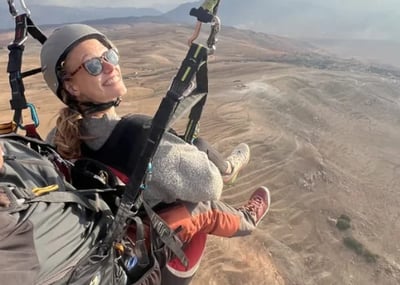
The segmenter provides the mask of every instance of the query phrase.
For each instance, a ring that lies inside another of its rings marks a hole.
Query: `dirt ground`
[[[374,284],[391,285],[400,284],[400,193],[400,134],[399,130],[400,116],[400,77],[355,63],[329,58],[305,43],[297,42],[282,38],[228,28],[221,31],[216,54],[209,59],[210,92],[201,122],[201,135],[209,140],[224,154],[228,155],[234,146],[241,142],[248,142],[253,156],[235,184],[224,189],[223,200],[235,206],[243,204],[258,185],[266,185],[272,193],[272,209],[252,235],[233,239],[210,237],[207,246],[207,252],[193,284],[285,284],[289,285],[338,284]],[[191,31],[188,27],[172,25],[129,24],[102,28],[115,42],[122,56],[122,70],[129,90],[120,107],[120,113],[141,113],[154,114],[187,50],[185,42]],[[40,74],[26,80],[27,100],[35,104],[41,120],[39,131],[44,136],[53,125],[58,111],[62,106],[46,87]],[[10,121],[8,77],[6,73],[7,51],[4,47],[0,55],[1,76],[0,121]],[[29,40],[24,60],[24,69],[38,67],[39,46]],[[344,219],[351,227],[342,231],[338,227]],[[1,37],[3,45],[11,41],[10,34]]]

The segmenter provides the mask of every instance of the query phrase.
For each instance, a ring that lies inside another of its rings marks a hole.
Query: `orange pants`
[[[216,201],[211,201],[195,203],[183,202],[159,211],[158,213],[163,220],[174,230],[181,226],[181,230],[178,234],[181,239],[184,243],[189,242],[195,234],[199,233],[210,234],[223,237],[231,237],[248,235],[255,229],[255,225],[254,221],[246,211],[241,211],[218,200]]]
[[[210,234],[223,237],[232,237],[248,235],[254,230],[255,226],[254,221],[246,211],[242,211],[228,205],[221,201],[206,201],[208,202],[194,203],[183,202],[159,212],[159,214],[173,230],[181,226],[181,231],[177,234],[185,244],[184,252],[188,260],[188,267],[183,266],[178,258],[172,258],[162,270],[162,285],[186,285],[190,283],[192,278],[199,267],[205,248],[207,235]]]
[[[222,202],[217,200],[197,203],[181,202],[177,203],[157,212],[160,217],[168,224],[171,229],[175,230],[180,227],[178,235],[181,240],[185,245],[184,251],[189,263],[186,269],[176,257],[170,260],[163,272],[164,280],[169,280],[162,284],[185,284],[186,280],[190,280],[198,268],[205,249],[206,239],[208,234],[224,237],[235,237],[249,235],[255,228],[255,222],[246,211],[239,210]],[[128,229],[128,235],[132,237],[135,233],[134,228]]]

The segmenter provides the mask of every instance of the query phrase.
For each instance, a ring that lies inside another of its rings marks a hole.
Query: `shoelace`
[[[262,206],[264,201],[263,201],[262,197],[258,196],[255,196],[249,201],[247,205],[244,206],[244,210],[245,209],[252,212],[256,212],[256,209]]]

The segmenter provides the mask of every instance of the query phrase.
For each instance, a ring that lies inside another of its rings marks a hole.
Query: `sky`
[[[345,11],[349,9],[355,11],[359,10],[362,11],[378,11],[382,12],[387,11],[395,11],[400,18],[400,0],[284,0],[287,2],[301,2],[314,3],[320,5],[326,5],[327,7],[331,7],[335,9],[342,9]],[[119,7],[154,8],[162,12],[165,12],[181,4],[189,2],[199,2],[196,0],[123,0],[91,0],[86,2],[84,6],[110,7]],[[34,3],[35,4],[45,4],[76,7],[85,3],[81,0],[25,0],[26,4]],[[264,0],[267,1],[280,1],[278,0]],[[14,0],[15,4],[20,1]],[[230,0],[221,0],[225,2]],[[251,0],[242,0],[245,1],[253,1]]]
[[[240,0],[254,5],[245,5],[249,8],[246,15],[257,15],[252,22],[252,18],[247,16],[244,20],[240,19],[235,23],[230,23],[236,27],[293,37],[301,37],[306,30],[311,36],[316,37],[358,38],[367,39],[383,39],[400,41],[400,0]],[[88,1],[76,0],[25,0],[27,5],[34,4],[39,5],[49,4],[53,5],[77,7],[81,6],[114,7],[154,8],[162,12],[168,11],[183,3],[194,2],[201,2],[194,0],[92,0]],[[274,4],[284,2],[283,7],[289,7],[288,11],[283,8],[272,15],[276,18],[271,24],[265,16],[267,7],[280,7]],[[224,5],[228,5],[233,0],[221,0]],[[15,0],[16,5],[19,0]]]
[[[196,0],[142,0],[90,0],[85,3],[85,6],[111,7],[125,7],[148,8],[155,8],[163,12],[172,9],[181,4],[189,2],[196,2]],[[82,5],[82,0],[67,0],[69,1],[61,0],[25,0],[26,4],[32,3],[39,4],[47,4],[65,6],[73,6]],[[17,0],[14,2],[17,3]],[[248,0],[246,1],[252,1]]]
[[[324,3],[328,6],[348,8],[366,10],[364,9],[373,10],[396,10],[400,13],[400,0],[307,0],[307,2],[312,2],[320,4]],[[119,6],[147,7],[166,7],[173,8],[180,4],[188,2],[198,2],[195,0],[122,0],[92,0],[85,3],[90,3],[90,6],[116,7]],[[71,0],[67,1],[63,0],[26,0],[27,4],[31,3],[40,4],[54,4],[74,6],[82,4],[82,0]],[[304,2],[304,0],[289,0],[293,2]],[[264,0],[267,1],[277,1],[275,0]],[[226,2],[230,0],[222,0]],[[246,1],[253,1],[251,0],[243,0]]]
[[[191,1],[179,0],[133,0],[135,1],[129,0],[93,0],[86,2],[91,5],[106,6],[126,6],[143,7],[147,7],[155,5],[164,5],[169,4],[178,5],[187,2],[191,2]],[[73,6],[77,4],[81,4],[84,3],[80,0],[71,0],[67,1],[63,0],[41,0],[37,1],[28,0],[24,1],[28,4],[29,2],[36,3],[40,2],[44,4],[54,4],[58,3],[61,5],[66,5]],[[193,1],[194,3],[196,0]],[[230,0],[225,0],[228,1]]]

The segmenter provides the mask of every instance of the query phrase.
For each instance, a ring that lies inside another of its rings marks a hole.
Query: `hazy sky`
[[[93,0],[86,2],[86,6],[92,6],[96,5],[101,6],[128,6],[141,7],[145,7],[170,4],[175,5],[181,4],[187,2],[196,2],[196,0],[192,1],[178,0],[133,0],[135,1],[129,0]],[[39,2],[45,4],[57,4],[65,6],[73,6],[84,3],[80,0],[71,0],[67,1],[63,0],[35,0],[37,1],[31,0],[24,1],[28,4],[29,2],[38,4]],[[230,0],[225,0],[228,1]]]
[[[395,10],[400,13],[400,0],[323,0],[286,0],[288,3],[289,1],[296,2],[313,2],[322,5],[338,7],[358,9],[362,10],[366,9],[371,10],[371,9],[378,10]],[[145,7],[161,7],[162,10],[166,7],[172,8],[180,4],[188,2],[196,2],[196,0],[135,0],[92,0],[85,3],[88,6],[122,6]],[[67,1],[63,0],[27,0],[26,3],[47,4],[54,4],[74,6],[83,4],[82,0],[71,0]],[[267,1],[277,1],[275,0],[264,0]],[[230,0],[221,0],[225,2]],[[243,0],[246,1],[253,1],[251,0]]]
[[[76,0],[25,0],[29,7],[29,3],[40,4],[47,4],[65,6],[73,6],[75,7],[80,5],[104,7],[135,7],[139,8],[146,7],[151,7],[163,12],[167,11],[176,7],[177,5],[189,2],[199,2],[195,0],[118,0],[92,0],[88,1]],[[311,4],[315,3],[320,6],[324,6],[344,11],[349,10],[361,12],[381,12],[390,11],[391,13],[396,12],[400,19],[400,0],[285,0],[285,2],[301,2]],[[222,0],[227,4],[231,0]],[[266,1],[280,1],[278,0],[263,0]],[[20,1],[14,0],[15,4]],[[254,1],[252,0],[242,0],[245,1]]]
[[[139,8],[148,7],[152,7],[162,11],[168,10],[174,8],[180,4],[190,2],[196,2],[196,0],[193,1],[189,0],[188,1],[182,0],[129,0],[92,0],[83,2],[82,0],[67,0],[69,1],[61,0],[28,0],[24,1],[29,5],[29,3],[42,4],[47,4],[65,6],[75,6],[84,4],[86,6],[111,7],[117,7],[121,6],[126,7],[135,7]],[[17,3],[17,0],[14,2]]]
[[[308,31],[309,36],[318,37],[356,38],[371,39],[386,39],[400,41],[400,0],[238,0],[253,4],[245,6],[250,8],[246,11],[245,21],[230,22],[236,27],[295,37],[300,37],[304,35],[304,31]],[[194,0],[92,0],[88,1],[76,0],[25,0],[28,6],[34,4],[38,5],[43,4],[78,7],[83,6],[110,7],[133,7],[138,8],[151,7],[163,12],[170,10],[181,4],[191,2],[201,2]],[[271,15],[276,17],[276,21],[270,22],[262,15],[267,7],[282,9]],[[221,0],[225,8],[233,0]],[[14,0],[15,4],[19,4],[19,0]],[[253,20],[249,15],[256,15]],[[285,10],[287,6],[290,10]],[[293,9],[290,8],[293,3]]]

